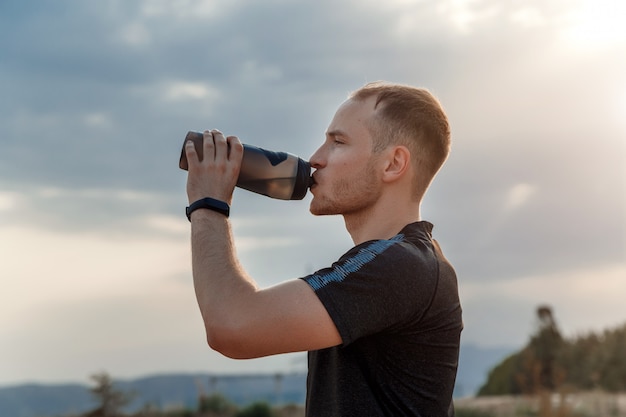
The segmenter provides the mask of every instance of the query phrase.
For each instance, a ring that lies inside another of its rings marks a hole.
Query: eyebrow
[[[337,129],[329,131],[326,132],[326,136],[331,137],[339,136],[342,137],[348,137],[348,136],[344,131]]]

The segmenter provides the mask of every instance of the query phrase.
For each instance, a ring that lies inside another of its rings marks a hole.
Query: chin
[[[319,209],[312,206],[310,206],[309,210],[312,215],[317,216],[322,215],[323,213],[319,211]]]
[[[309,210],[311,214],[316,215],[314,216],[324,215],[326,214],[322,206],[321,208],[319,204],[315,204],[315,202],[313,199],[310,204]]]
[[[333,215],[340,214],[339,212],[331,207],[325,206],[313,205],[313,203],[311,203],[309,210],[311,214],[315,215],[316,216]]]

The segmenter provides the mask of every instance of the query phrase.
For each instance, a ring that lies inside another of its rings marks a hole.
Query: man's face
[[[371,135],[367,127],[368,122],[374,114],[375,98],[362,101],[347,100],[337,111],[327,130],[324,143],[311,157],[310,162],[315,171],[313,175],[315,182],[311,189],[313,196],[310,206],[311,213],[315,215],[324,215],[339,214],[346,215],[364,212],[379,198],[381,190],[381,183],[377,168],[378,158],[373,153],[373,144]]]

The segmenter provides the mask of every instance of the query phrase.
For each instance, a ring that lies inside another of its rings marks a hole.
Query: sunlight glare
[[[526,7],[517,10],[511,14],[510,19],[514,22],[524,27],[529,28],[545,25],[547,20],[538,8],[530,7]]]
[[[498,15],[498,7],[487,5],[487,7],[481,4],[477,4],[472,0],[449,0],[439,4],[438,11],[443,16],[447,16],[455,28],[462,33],[468,33],[471,29],[471,27],[482,21],[486,21]]]
[[[565,34],[566,39],[580,48],[590,48],[606,46],[626,42],[626,25],[623,24],[623,20],[626,15],[626,3],[621,0],[581,0],[578,7],[568,16]]]

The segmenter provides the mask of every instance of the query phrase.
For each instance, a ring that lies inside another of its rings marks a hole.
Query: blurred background
[[[616,0],[440,0],[331,0],[244,0],[0,1],[0,347],[0,385],[84,381],[93,371],[104,370],[121,379],[168,372],[262,373],[306,371],[303,353],[248,361],[230,361],[207,349],[192,286],[184,172],[177,167],[182,140],[188,130],[219,129],[247,143],[308,158],[320,144],[333,113],[351,91],[370,81],[385,80],[429,88],[442,101],[452,123],[453,153],[427,195],[421,215],[435,224],[434,234],[458,272],[465,324],[462,340],[465,351],[500,355],[523,347],[535,329],[535,308],[544,303],[552,307],[564,338],[611,328],[626,323],[626,58],[625,4]],[[245,268],[263,287],[304,275],[332,262],[352,246],[340,217],[315,218],[308,213],[308,197],[298,202],[277,201],[237,189],[231,214],[239,255]]]

